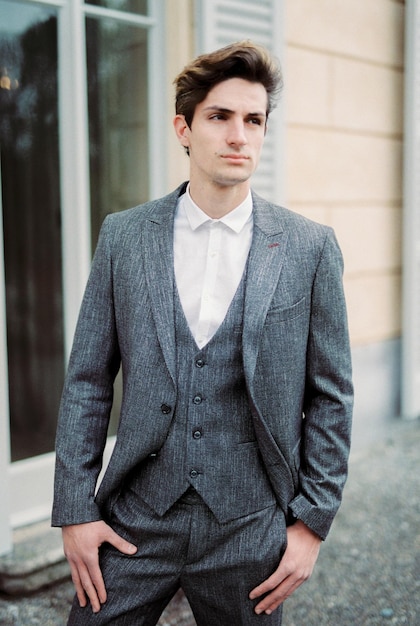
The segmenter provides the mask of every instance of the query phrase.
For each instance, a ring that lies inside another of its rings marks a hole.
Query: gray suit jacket
[[[175,354],[173,243],[173,219],[178,196],[185,188],[185,184],[166,197],[105,218],[79,318],[62,399],[57,435],[57,453],[53,525],[58,526],[97,520],[107,516],[130,471],[164,444],[177,402]],[[300,518],[321,537],[325,539],[339,504],[347,473],[352,405],[351,363],[342,280],[342,257],[332,230],[272,204],[253,194],[254,234],[249,258],[243,329],[243,361],[249,400],[262,457],[276,496],[285,514]],[[95,490],[102,459],[113,396],[113,382],[121,363],[123,374],[123,399],[115,449],[96,498]]]

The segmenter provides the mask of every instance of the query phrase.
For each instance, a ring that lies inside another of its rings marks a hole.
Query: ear
[[[173,121],[174,128],[178,139],[181,145],[185,148],[189,148],[189,137],[190,129],[187,123],[186,124],[185,115],[177,114]]]

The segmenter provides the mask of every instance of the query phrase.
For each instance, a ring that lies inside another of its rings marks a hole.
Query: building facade
[[[386,420],[402,415],[419,416],[420,327],[419,184],[419,59],[420,22],[418,1],[372,0],[360,3],[345,0],[157,0],[0,0],[0,182],[1,186],[0,301],[0,553],[11,549],[13,528],[48,518],[51,506],[54,436],[60,393],[78,311],[100,225],[104,216],[166,193],[187,177],[188,162],[172,131],[173,103],[172,79],[193,56],[239,39],[251,38],[269,47],[281,60],[285,77],[285,91],[270,124],[261,164],[253,187],[267,198],[334,227],[343,250],[356,386],[355,430],[368,440]],[[117,407],[110,432],[110,447],[118,412]]]

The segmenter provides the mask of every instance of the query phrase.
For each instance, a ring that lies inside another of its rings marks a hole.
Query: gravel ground
[[[285,603],[283,626],[380,626],[397,625],[420,626],[420,423],[404,423],[389,435],[386,440],[353,455],[351,459],[349,479],[345,491],[343,503],[329,536],[322,548],[316,569],[311,579]],[[5,626],[65,626],[73,593],[71,583],[65,582],[31,595],[21,598],[0,596],[0,625]],[[161,618],[158,626],[196,626],[183,594],[177,594]]]

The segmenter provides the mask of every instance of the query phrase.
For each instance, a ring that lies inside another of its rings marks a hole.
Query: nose
[[[241,119],[231,119],[229,126],[229,132],[227,140],[229,145],[244,146],[247,142],[247,140],[244,121]]]

